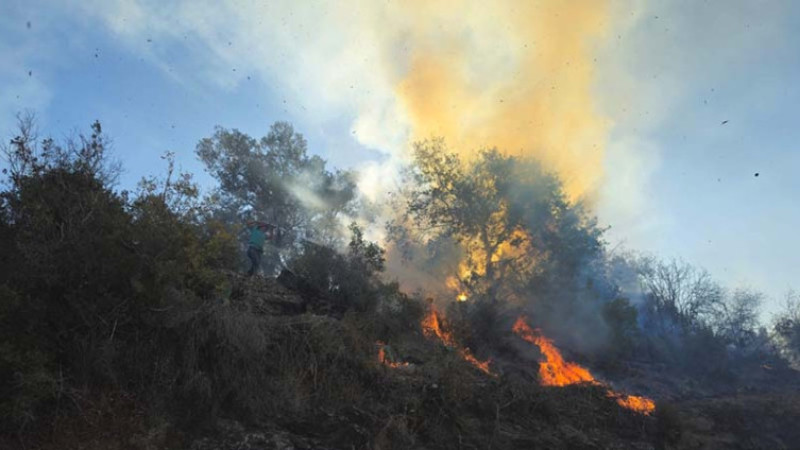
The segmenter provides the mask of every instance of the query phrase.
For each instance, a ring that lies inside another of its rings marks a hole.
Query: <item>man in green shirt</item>
[[[260,268],[264,244],[267,239],[271,239],[274,232],[274,226],[263,222],[253,221],[249,221],[246,228],[250,231],[250,235],[248,243],[247,255],[251,262],[251,266],[246,275],[251,276]]]

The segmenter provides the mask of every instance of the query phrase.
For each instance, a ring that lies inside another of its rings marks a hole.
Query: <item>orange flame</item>
[[[459,353],[462,358],[483,372],[489,375],[493,375],[489,368],[491,360],[483,361],[478,360],[475,356],[472,355],[469,349],[463,348],[459,349]]]
[[[529,327],[522,317],[519,317],[513,326],[512,330],[524,340],[539,347],[544,356],[545,361],[539,364],[539,372],[541,383],[547,386],[564,386],[579,383],[594,383],[595,380],[588,370],[576,364],[564,361],[560,353],[550,340],[542,336],[538,330],[535,331]]]
[[[443,329],[438,311],[431,305],[429,312],[422,320],[421,325],[424,333],[426,337],[431,338],[436,337],[449,347],[458,347],[454,339],[451,334]]]
[[[447,346],[452,348],[456,348],[460,356],[466,361],[486,374],[493,375],[489,368],[491,360],[483,361],[478,360],[467,348],[460,348],[457,344],[451,333],[446,331],[442,326],[442,321],[435,307],[431,305],[429,312],[422,320],[421,325],[424,334],[428,339],[437,338]]]
[[[388,360],[386,356],[385,347],[385,343],[377,340],[376,344],[379,348],[378,355],[379,362],[386,366],[393,368],[407,367],[410,364],[406,362],[401,363]]]
[[[565,361],[559,351],[549,339],[541,335],[541,330],[532,330],[521,315],[512,327],[512,331],[527,342],[538,346],[544,357],[544,361],[540,362],[539,369],[540,383],[545,386],[563,386],[581,383],[588,383],[598,385],[603,385],[592,376],[589,370],[577,364]],[[617,393],[609,388],[607,392],[608,396],[614,398],[619,405],[625,408],[647,415],[651,414],[655,409],[655,404],[650,398]]]
[[[650,399],[646,397],[621,394],[616,393],[610,390],[608,392],[609,396],[615,398],[617,403],[621,406],[628,409],[647,415],[651,414],[655,409],[655,403]]]

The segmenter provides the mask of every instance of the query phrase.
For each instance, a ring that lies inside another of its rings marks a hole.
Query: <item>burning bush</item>
[[[441,140],[415,143],[415,162],[408,170],[408,183],[400,193],[402,217],[389,226],[395,241],[406,257],[417,258],[417,265],[437,272],[443,269],[441,285],[447,284],[454,298],[464,295],[473,299],[486,298],[489,302],[521,300],[532,283],[536,283],[539,291],[546,287],[572,283],[580,265],[600,254],[601,247],[599,239],[601,233],[578,205],[571,205],[566,201],[558,178],[547,172],[534,160],[503,155],[495,150],[485,150],[475,161],[463,163],[457,155],[449,152]]]

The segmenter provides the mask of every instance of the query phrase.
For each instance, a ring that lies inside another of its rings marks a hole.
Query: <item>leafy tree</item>
[[[457,276],[462,287],[477,295],[484,295],[494,302],[515,295],[515,288],[528,287],[533,279],[543,284],[561,276],[574,280],[577,266],[598,255],[601,249],[600,232],[577,205],[571,205],[566,201],[558,177],[546,172],[535,160],[503,155],[494,149],[482,151],[476,160],[465,164],[456,154],[449,152],[442,140],[429,140],[414,144],[414,162],[408,170],[408,182],[400,197],[405,216],[390,225],[390,231],[397,244],[406,249],[423,248],[422,258],[434,259],[442,255],[447,259],[453,252],[448,249],[455,245],[463,258]],[[550,279],[542,278],[546,271]],[[417,256],[408,252],[407,257]]]
[[[333,303],[334,307],[340,312],[352,309],[359,311],[372,310],[376,305],[380,292],[384,287],[374,275],[383,270],[384,258],[384,250],[375,243],[364,241],[361,229],[355,224],[350,224],[351,238],[348,252],[344,255],[329,247],[322,246],[306,241],[304,251],[290,263],[293,271],[300,276],[306,286]]]
[[[341,239],[339,221],[341,216],[352,211],[355,197],[355,183],[350,172],[331,172],[327,170],[325,160],[317,156],[309,156],[307,152],[307,141],[287,122],[276,122],[271,126],[268,135],[257,140],[237,130],[228,130],[217,126],[213,136],[201,140],[197,146],[197,153],[209,172],[220,183],[216,195],[218,211],[227,221],[237,221],[248,212],[253,212],[261,218],[295,234],[311,236],[318,242],[327,244]]]
[[[179,306],[196,307],[217,295],[221,281],[220,268],[231,268],[234,240],[212,221],[195,219],[197,190],[186,176],[144,182],[142,191],[132,202],[126,192],[116,193],[110,187],[117,170],[107,157],[107,144],[99,123],[92,124],[91,135],[60,146],[50,139],[38,140],[32,120],[22,120],[20,134],[2,149],[9,161],[8,189],[2,192],[2,213],[0,217],[0,261],[5,270],[0,275],[0,378],[0,422],[3,426],[21,426],[48,412],[49,406],[71,395],[72,387],[114,383],[160,383],[154,355],[175,339],[163,341],[166,316],[159,314]]]
[[[359,226],[355,223],[351,223],[349,227],[351,234],[351,239],[348,246],[350,259],[356,264],[362,267],[362,271],[370,275],[375,274],[384,270],[385,257],[384,259],[385,250],[375,243],[364,240],[363,232]]]
[[[0,278],[0,338],[4,343],[0,352],[0,380],[4,393],[0,410],[9,424],[23,425],[36,417],[46,403],[59,395],[56,380],[56,367],[66,368],[70,377],[80,384],[98,378],[107,380],[110,374],[108,362],[117,342],[111,337],[124,330],[129,322],[128,278],[135,263],[125,244],[131,228],[130,219],[125,211],[125,197],[111,191],[107,186],[115,177],[118,168],[109,163],[106,153],[108,141],[104,138],[100,124],[96,122],[91,126],[91,134],[58,146],[52,139],[38,139],[32,115],[20,118],[19,134],[1,149],[8,160],[8,189],[2,193],[3,258],[12,257],[14,261],[3,261],[5,269]]]

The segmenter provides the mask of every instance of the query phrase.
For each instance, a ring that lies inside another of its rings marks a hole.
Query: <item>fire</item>
[[[461,293],[457,296],[457,300],[460,302],[462,302],[467,301],[468,297],[465,293]]]
[[[543,354],[546,360],[539,365],[539,373],[542,384],[548,386],[563,386],[580,383],[594,383],[596,382],[588,370],[576,364],[564,361],[560,353],[550,340],[542,336],[538,330],[535,331],[529,327],[520,316],[515,323],[512,330],[524,340],[538,346]]]
[[[458,347],[454,339],[451,334],[443,329],[438,312],[432,304],[429,313],[422,319],[421,326],[426,337],[431,338],[436,337],[449,347]]]
[[[466,361],[486,374],[493,375],[489,368],[491,360],[483,361],[478,360],[468,349],[459,347],[452,335],[443,328],[441,319],[438,312],[435,307],[431,305],[429,312],[422,320],[421,325],[424,334],[427,338],[431,339],[435,337],[442,341],[446,346],[457,349],[460,356]]]
[[[491,360],[483,361],[478,360],[468,349],[464,348],[459,349],[459,353],[462,358],[483,372],[489,375],[493,375],[490,370],[489,367]]]
[[[645,397],[622,394],[618,394],[610,390],[608,392],[609,396],[615,398],[618,404],[623,407],[646,415],[651,414],[655,409],[655,403],[650,399]]]
[[[589,370],[577,364],[565,361],[560,353],[551,340],[541,335],[540,330],[534,330],[525,322],[524,317],[520,316],[513,326],[512,331],[526,341],[538,346],[544,357],[544,361],[540,362],[539,369],[540,383],[545,386],[564,386],[582,383],[588,383],[598,385],[603,385],[592,376]],[[649,398],[618,393],[608,388],[607,392],[608,396],[614,398],[619,405],[625,408],[647,415],[651,414],[655,409],[655,403]]]
[[[407,367],[410,363],[404,362],[400,363],[391,361],[387,357],[385,349],[386,344],[380,341],[377,341],[376,344],[379,348],[378,355],[379,362],[386,366],[393,368]]]

